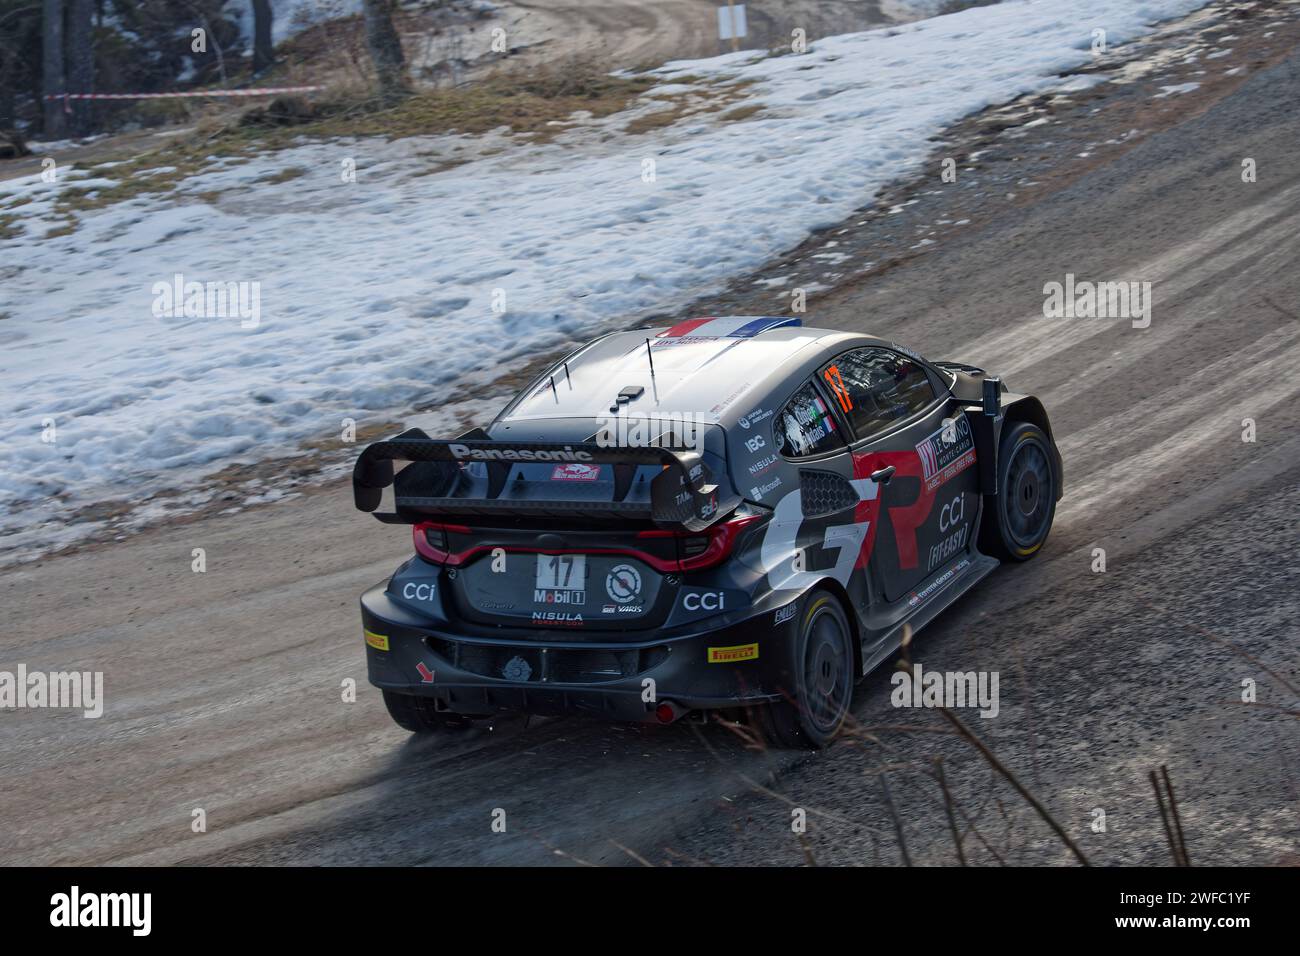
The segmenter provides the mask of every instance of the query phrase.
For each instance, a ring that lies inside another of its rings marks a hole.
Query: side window
[[[859,438],[888,427],[921,411],[934,401],[935,395],[926,370],[917,363],[895,352],[877,348],[862,348],[845,353],[822,369],[820,374]]]
[[[784,456],[790,458],[802,457],[825,453],[845,444],[835,424],[833,416],[811,382],[799,389],[776,418],[773,428],[779,452]]]

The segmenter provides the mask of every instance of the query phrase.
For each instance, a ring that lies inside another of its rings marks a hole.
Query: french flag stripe
[[[758,334],[767,329],[782,323],[784,320],[777,318],[764,317],[753,320],[729,333],[733,337],[751,337]]]
[[[714,317],[703,317],[682,322],[672,327],[663,334],[663,337],[679,337],[688,335],[703,326],[714,321]]]

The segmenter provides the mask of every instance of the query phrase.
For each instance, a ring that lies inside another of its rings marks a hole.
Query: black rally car
[[[716,317],[603,336],[573,352],[520,393],[490,425],[450,440],[433,440],[416,428],[366,447],[354,468],[355,505],[383,521],[412,525],[415,554],[360,600],[370,675],[398,724],[412,731],[433,731],[504,711],[670,722],[692,711],[754,708],[778,745],[822,746],[834,736],[848,711],[854,682],[897,650],[904,622],[919,628],[1005,560],[1027,560],[1044,545],[1062,489],[1062,466],[1043,405],[972,366],[927,360],[898,345],[865,335],[809,328],[788,317]],[[376,512],[392,484],[393,511]]]

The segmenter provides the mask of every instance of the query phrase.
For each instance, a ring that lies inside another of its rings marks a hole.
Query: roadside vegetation
[[[100,208],[148,194],[164,194],[217,163],[228,165],[309,141],[351,137],[382,137],[391,139],[443,134],[481,135],[497,129],[528,136],[528,143],[544,143],[580,122],[633,112],[622,131],[637,135],[665,128],[693,114],[711,114],[728,123],[749,118],[763,108],[752,104],[736,106],[750,84],[727,79],[694,83],[700,90],[645,99],[662,80],[647,74],[616,75],[595,58],[574,58],[535,70],[504,69],[462,86],[415,91],[391,100],[362,85],[337,86],[313,98],[287,96],[240,110],[186,104],[174,118],[188,120],[191,130],[109,166],[91,166],[93,179],[114,181],[112,186],[66,186],[60,193],[54,212],[67,220],[58,235],[76,229],[75,213]],[[306,170],[291,165],[257,182],[275,184],[301,177]],[[441,157],[419,176],[435,173],[458,164]],[[220,193],[201,193],[198,199],[215,202]]]

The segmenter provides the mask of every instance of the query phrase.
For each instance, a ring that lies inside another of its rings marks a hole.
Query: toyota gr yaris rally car
[[[834,737],[848,711],[855,681],[897,651],[905,623],[917,630],[1005,560],[1028,560],[1044,546],[1062,490],[1062,464],[1043,405],[973,366],[928,360],[892,342],[860,334],[807,328],[787,317],[700,318],[668,328],[611,333],[579,348],[524,389],[488,427],[442,441],[413,429],[364,449],[353,472],[356,506],[382,520],[412,526],[415,554],[360,600],[369,673],[396,723],[411,731],[431,731],[504,711],[545,714],[584,713],[609,719],[671,722],[692,711],[754,709],[777,745],[821,747]],[[393,510],[376,511],[391,484]]]

